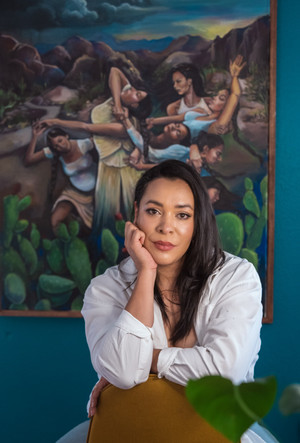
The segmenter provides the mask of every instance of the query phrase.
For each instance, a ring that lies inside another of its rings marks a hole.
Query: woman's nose
[[[174,225],[172,219],[172,217],[167,215],[160,218],[157,228],[160,233],[172,233],[174,230]]]

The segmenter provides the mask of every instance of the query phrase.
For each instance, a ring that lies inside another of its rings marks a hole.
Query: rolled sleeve
[[[124,290],[109,276],[104,276],[95,279],[86,291],[82,313],[85,320],[86,337],[90,351],[93,366],[97,373],[119,388],[128,389],[147,380],[148,378],[152,361],[153,347],[152,328],[147,327],[124,309],[129,299],[124,295]],[[106,280],[110,281],[108,286]]]

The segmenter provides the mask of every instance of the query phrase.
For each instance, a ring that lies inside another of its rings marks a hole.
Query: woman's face
[[[65,153],[69,152],[70,150],[70,143],[69,138],[68,136],[58,135],[58,136],[51,138],[51,140],[52,148],[58,152]]]
[[[204,146],[203,150],[201,154],[201,157],[205,159],[206,163],[209,165],[214,165],[222,161],[223,147],[223,145],[220,145],[216,147],[209,149],[208,145]]]
[[[185,77],[181,72],[177,71],[172,75],[173,86],[177,93],[180,95],[184,96],[189,90],[192,85],[192,79],[188,78]]]
[[[209,108],[214,112],[221,112],[224,108],[226,103],[229,96],[229,94],[228,90],[224,89],[225,90],[220,90],[217,95],[214,96],[209,99],[208,104]]]
[[[158,178],[149,183],[138,207],[135,208],[135,223],[145,234],[144,246],[150,253],[158,266],[180,266],[184,256],[189,247],[193,236],[194,228],[194,199],[193,194],[188,184],[184,181],[180,179],[176,179],[172,180],[164,178]]]
[[[166,125],[164,128],[164,133],[170,138],[171,142],[176,143],[178,143],[182,140],[188,135],[188,130],[186,126],[181,123],[173,123]]]
[[[137,107],[140,101],[144,99],[147,95],[147,92],[140,90],[135,89],[137,88],[131,87],[123,91],[122,90],[121,97],[122,103],[126,106]]]
[[[207,189],[207,190],[209,197],[210,200],[212,204],[216,203],[220,198],[220,190],[216,188],[212,187],[210,188]]]

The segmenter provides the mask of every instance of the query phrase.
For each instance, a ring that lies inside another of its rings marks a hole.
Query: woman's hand
[[[148,117],[150,118],[146,118],[146,123],[148,131],[149,130],[153,128],[155,121],[153,117]]]
[[[140,230],[137,226],[130,222],[126,222],[125,227],[125,246],[128,252],[132,258],[135,264],[138,271],[145,270],[157,270],[157,265],[153,258],[144,246],[145,236],[144,232]]]
[[[36,121],[32,123],[32,133],[33,137],[34,137],[38,138],[41,134],[45,132],[46,128],[46,127],[42,125],[40,121]]]
[[[238,77],[240,73],[246,64],[246,62],[243,63],[243,57],[240,55],[238,55],[233,62],[230,59],[230,63],[229,70],[232,77]]]
[[[203,161],[202,161],[201,157],[197,159],[187,159],[186,163],[191,166],[200,174],[202,170],[203,165]]]
[[[115,105],[113,108],[113,114],[117,120],[122,121],[126,118],[126,109],[127,111],[127,115],[128,117],[128,112],[127,108],[123,108],[122,106]]]
[[[97,407],[99,399],[101,393],[104,388],[105,387],[110,384],[104,377],[101,377],[101,378],[95,386],[92,391],[90,400],[90,404],[89,408],[88,417],[91,418],[96,412]]]
[[[51,127],[59,124],[57,119],[46,119],[44,120],[39,122],[41,127],[45,129],[47,129]]]

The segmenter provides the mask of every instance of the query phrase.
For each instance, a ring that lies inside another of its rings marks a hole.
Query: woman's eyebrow
[[[176,207],[174,208],[180,208],[178,209],[185,208],[190,208],[191,210],[195,209],[189,204],[179,204],[174,206]],[[163,204],[155,200],[149,200],[144,204],[148,205],[146,204],[153,204],[160,207],[163,207]]]
[[[149,200],[144,204],[152,204],[162,207],[163,205],[163,204],[157,201],[153,200]]]

